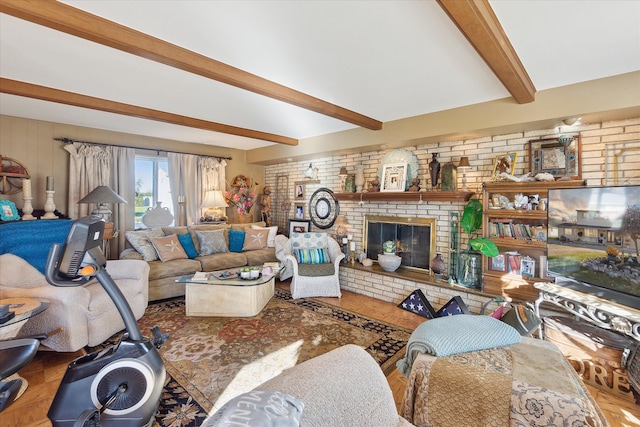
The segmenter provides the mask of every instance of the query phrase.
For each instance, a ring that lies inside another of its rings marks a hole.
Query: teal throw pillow
[[[245,233],[244,231],[229,229],[229,252],[243,252],[243,246],[245,238]]]
[[[323,249],[297,249],[294,251],[297,260],[299,264],[317,264],[330,263],[331,261],[328,253],[326,249],[322,248]]]
[[[195,248],[191,235],[188,232],[187,234],[177,235],[177,237],[185,252],[190,259],[197,257],[198,253]]]

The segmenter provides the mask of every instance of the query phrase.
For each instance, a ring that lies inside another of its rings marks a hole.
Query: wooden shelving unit
[[[459,191],[452,192],[444,191],[436,191],[414,192],[404,191],[406,192],[373,192],[351,193],[334,193],[335,197],[340,201],[361,201],[384,202],[406,201],[441,202],[466,202],[476,193]]]
[[[2,168],[0,168],[0,194],[8,195],[15,194],[22,191],[22,179],[29,179],[30,177],[28,170],[23,164],[14,159],[6,157],[0,157],[0,164],[2,164]],[[18,167],[24,172],[22,173],[7,172],[13,167]]]
[[[536,182],[517,183],[513,182],[483,183],[483,235],[490,238],[496,245],[501,252],[517,252],[523,257],[527,256],[535,260],[535,272],[534,277],[524,277],[519,274],[512,274],[507,271],[497,271],[489,268],[489,261],[488,257],[483,257],[483,291],[492,294],[501,295],[528,301],[535,301],[538,297],[539,291],[534,287],[534,283],[548,281],[545,269],[540,267],[540,259],[547,256],[547,246],[546,239],[504,237],[506,236],[495,237],[490,235],[490,223],[495,222],[509,221],[514,224],[520,224],[542,228],[546,237],[547,231],[547,210],[490,209],[492,197],[499,194],[508,198],[513,202],[516,194],[531,195],[538,194],[540,198],[547,198],[549,189],[577,187],[585,186],[585,182],[580,179],[570,181]]]

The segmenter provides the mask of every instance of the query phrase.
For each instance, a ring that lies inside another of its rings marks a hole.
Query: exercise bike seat
[[[35,355],[39,346],[39,341],[36,339],[27,338],[25,339],[15,339],[4,341],[0,341],[0,379],[3,379],[17,372],[29,363],[31,362]]]

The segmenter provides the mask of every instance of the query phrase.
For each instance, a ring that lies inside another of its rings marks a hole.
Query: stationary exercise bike
[[[161,334],[157,326],[152,327],[153,339],[148,339],[142,336],[133,313],[124,296],[105,269],[106,260],[100,248],[105,222],[98,216],[90,216],[74,221],[63,245],[55,244],[51,247],[46,264],[45,275],[48,282],[55,286],[80,286],[95,277],[114,302],[124,322],[127,333],[119,343],[109,348],[80,357],[69,364],[48,413],[49,418],[54,426],[84,427],[111,426],[151,426],[158,408],[166,374],[164,364],[157,350],[168,336]]]

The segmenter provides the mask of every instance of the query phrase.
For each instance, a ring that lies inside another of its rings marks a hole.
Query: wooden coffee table
[[[187,279],[185,295],[186,316],[251,317],[257,315],[274,295],[274,274],[262,274],[258,279],[244,280],[239,278],[219,279],[214,276],[222,272],[213,272],[207,282],[194,282]],[[225,270],[235,274],[237,269]]]

